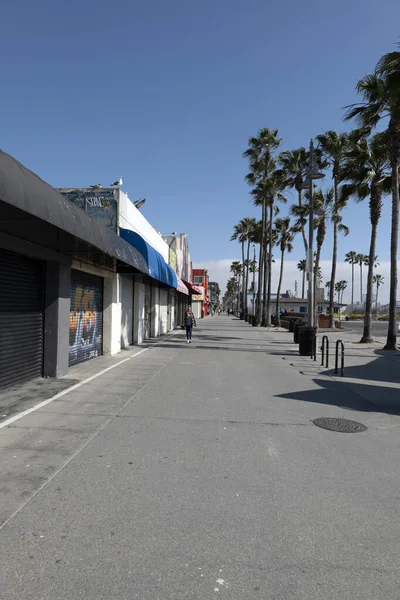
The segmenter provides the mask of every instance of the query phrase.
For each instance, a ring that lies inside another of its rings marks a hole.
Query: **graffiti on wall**
[[[60,191],[65,197],[92,217],[102,225],[117,232],[118,220],[118,205],[113,190],[100,190],[86,191],[77,189],[73,190],[64,189]]]
[[[80,283],[73,283],[71,293],[70,321],[69,326],[69,363],[72,364],[84,361],[98,356],[102,354],[102,295],[101,290],[98,286],[84,285]]]

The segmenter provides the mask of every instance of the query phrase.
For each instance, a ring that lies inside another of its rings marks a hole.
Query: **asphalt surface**
[[[372,335],[376,336],[381,338],[386,337],[388,329],[388,322],[382,321],[372,321]],[[347,331],[351,331],[360,335],[360,337],[362,336],[364,325],[363,321],[342,321],[342,328]]]
[[[301,359],[288,341],[293,337],[284,331],[268,332],[227,317],[216,317],[200,322],[191,345],[186,344],[182,332],[113,369],[0,430],[0,600],[205,600],[224,597],[236,600],[392,600],[400,598],[400,518],[398,508],[400,492],[400,417],[367,402],[359,389],[319,373],[308,359]],[[369,427],[364,433],[348,434],[330,432],[316,427],[311,420],[328,416],[357,420]],[[358,373],[354,365],[352,385]]]

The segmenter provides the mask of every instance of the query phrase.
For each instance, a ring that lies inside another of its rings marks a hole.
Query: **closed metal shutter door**
[[[71,295],[69,335],[69,364],[72,365],[97,357],[103,353],[103,279],[80,271],[72,270],[71,275]]]
[[[43,372],[43,350],[45,267],[43,262],[30,259],[24,256],[0,249],[0,388],[6,386],[42,376]]]

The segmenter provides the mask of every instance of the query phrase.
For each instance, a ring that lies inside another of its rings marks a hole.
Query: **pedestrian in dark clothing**
[[[196,321],[193,313],[191,309],[189,308],[188,308],[185,315],[185,321],[186,333],[187,343],[191,343],[192,339],[192,332],[193,326],[196,327]]]

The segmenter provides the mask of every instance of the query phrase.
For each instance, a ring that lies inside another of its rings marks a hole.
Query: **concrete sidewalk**
[[[399,597],[400,519],[397,508],[400,486],[398,467],[400,419],[395,400],[399,395],[397,354],[381,356],[379,349],[361,348],[346,340],[346,378],[337,377],[309,359],[300,357],[288,331],[253,328],[237,319],[218,317],[198,322],[192,345],[187,345],[181,332],[0,429],[0,565],[1,600],[203,600],[224,595],[235,600],[385,600]],[[337,417],[359,421],[368,428],[364,433],[346,434],[322,430],[312,423],[317,417]]]

